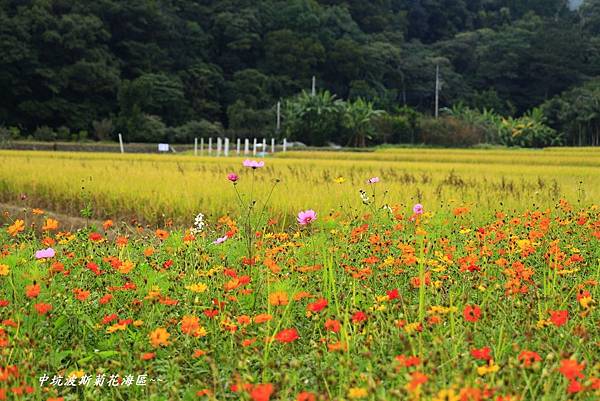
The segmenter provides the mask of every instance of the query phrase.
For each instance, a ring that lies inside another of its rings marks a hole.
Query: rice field
[[[525,151],[387,149],[369,153],[287,153],[263,159],[0,151],[0,199],[16,207],[3,212],[0,228],[0,400],[73,401],[135,400],[350,401],[592,401],[600,398],[600,314],[598,310],[600,271],[600,153],[594,149]],[[95,219],[74,230],[48,210]]]
[[[321,212],[350,211],[360,206],[359,189],[366,190],[365,177],[381,177],[380,199],[390,204],[410,204],[418,202],[439,206],[450,203],[476,206],[476,212],[488,210],[509,210],[522,207],[554,205],[561,197],[575,203],[588,204],[600,198],[600,150],[591,148],[565,148],[537,150],[447,150],[425,149],[387,149],[366,153],[288,152],[266,158],[268,164],[261,173],[265,185],[278,181],[270,203],[271,211],[281,217],[289,217],[297,210],[313,203],[318,198]],[[237,198],[224,178],[228,173],[240,171],[242,158],[199,157],[176,155],[128,155],[97,153],[26,152],[0,151],[0,202],[44,208],[76,216],[85,208],[97,219],[114,218],[162,226],[168,219],[184,227],[199,211],[215,217],[229,212]],[[248,180],[238,183],[244,190]]]

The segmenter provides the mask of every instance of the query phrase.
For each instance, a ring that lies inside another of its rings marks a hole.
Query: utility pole
[[[279,134],[281,126],[281,103],[279,100],[277,103],[277,111],[276,126],[276,130],[277,134]]]
[[[435,118],[437,119],[439,115],[439,93],[440,89],[439,72],[439,64],[440,63],[436,64],[436,72],[435,93]]]
[[[316,78],[314,75],[312,78],[312,86],[311,95],[314,96],[316,95]]]

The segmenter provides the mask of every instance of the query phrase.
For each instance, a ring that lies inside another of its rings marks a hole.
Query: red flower
[[[576,380],[571,380],[567,389],[567,392],[573,394],[579,392],[583,390],[583,385],[582,387],[581,383]]]
[[[99,299],[99,303],[102,305],[107,304],[112,298],[113,300],[113,295],[111,294],[107,294],[105,295]]]
[[[250,396],[253,401],[269,401],[271,396],[274,392],[274,388],[272,384],[267,383],[265,384],[258,384],[253,387],[250,392]]]
[[[568,320],[568,310],[557,310],[555,311],[550,311],[551,316],[550,320],[555,326],[559,327],[565,324]]]
[[[103,240],[103,236],[99,233],[95,232],[93,232],[89,234],[89,239],[93,242],[99,242]]]
[[[517,358],[523,365],[527,368],[534,364],[536,362],[538,362],[542,360],[542,358],[537,352],[525,350],[521,352]]]
[[[468,305],[464,307],[463,313],[464,319],[470,322],[477,322],[479,319],[481,315],[481,309],[476,305]]]
[[[399,290],[397,289],[392,289],[394,290],[387,291],[387,295],[389,300],[393,300],[399,298]]]
[[[471,350],[471,355],[476,359],[484,360],[489,361],[491,358],[491,349],[487,346],[480,349],[475,349]]]
[[[52,306],[51,304],[41,303],[37,303],[39,304],[35,304],[34,306],[36,310],[40,315],[44,315],[51,311],[53,307]]]
[[[328,303],[327,299],[323,298],[321,298],[312,303],[308,304],[307,308],[309,311],[317,313],[324,309],[326,306],[327,308]]]
[[[359,312],[354,313],[351,319],[353,323],[359,323],[367,320],[367,314],[361,311],[357,311]]]
[[[209,317],[207,318],[212,318],[218,315],[219,311],[216,309],[212,310],[208,309],[210,310],[206,310],[203,312],[205,316]]]
[[[92,262],[90,262],[86,264],[87,269],[88,269],[93,272],[97,275],[100,275],[101,273],[101,272],[98,265]]]
[[[585,367],[585,364],[578,364],[576,360],[569,359],[561,360],[561,365],[559,371],[565,378],[571,381],[580,378],[584,378],[582,372]]]
[[[174,263],[173,260],[170,259],[166,261],[163,264],[163,268],[167,269],[170,268],[173,264]]]
[[[313,393],[309,392],[300,392],[297,396],[296,401],[316,401],[316,397]]]
[[[297,330],[294,328],[290,328],[292,329],[285,329],[276,334],[275,339],[278,341],[282,343],[290,343],[298,339],[299,337]]]

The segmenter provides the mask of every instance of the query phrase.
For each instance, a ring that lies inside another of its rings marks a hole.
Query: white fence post
[[[224,151],[224,156],[227,157],[229,156],[229,149],[230,143],[229,138],[225,138]]]
[[[287,138],[284,138],[283,141],[283,152],[286,152],[287,148]]]
[[[236,153],[238,157],[240,155],[241,139],[239,138],[237,138],[236,147]]]
[[[271,153],[275,153],[275,139],[273,138],[271,138]]]
[[[221,156],[222,148],[222,139],[223,138],[219,137],[217,139],[217,157]]]
[[[204,138],[202,137],[200,141],[200,155],[203,156],[204,148]]]
[[[244,147],[244,155],[248,155],[249,153],[249,139],[246,138],[245,140]]]
[[[208,143],[208,155],[211,156],[212,154],[212,137],[210,137]]]
[[[257,139],[255,137],[253,140],[253,156],[257,156],[256,155]]]
[[[195,137],[194,142],[194,156],[197,156],[198,152],[198,139],[199,138]]]
[[[123,144],[122,135],[120,132],[118,135],[120,147],[120,151],[123,155],[124,151],[124,147]]]

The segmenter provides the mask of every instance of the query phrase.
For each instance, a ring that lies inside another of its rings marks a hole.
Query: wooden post
[[[122,135],[120,132],[118,135],[120,147],[120,151],[123,155],[124,152],[124,149]]]
[[[244,155],[248,155],[249,153],[249,140],[250,139],[246,138],[244,144]]]
[[[194,156],[197,156],[198,154],[198,139],[199,138],[195,137],[194,142]]]

